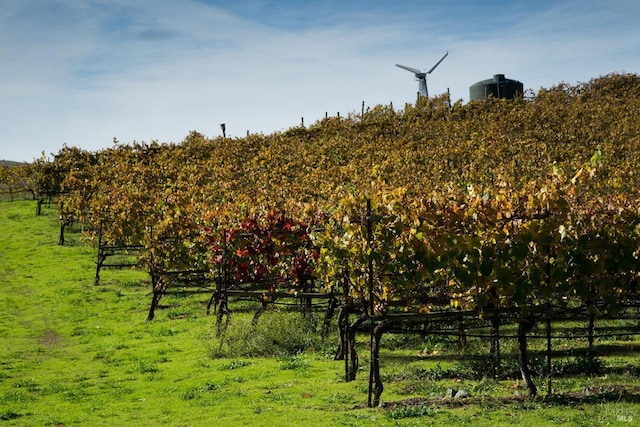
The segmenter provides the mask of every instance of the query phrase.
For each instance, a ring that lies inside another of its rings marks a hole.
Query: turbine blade
[[[419,74],[422,73],[421,71],[415,68],[410,67],[398,64],[395,65],[398,67],[404,69],[411,72],[415,74]]]
[[[446,57],[448,54],[448,50],[443,57],[430,69],[426,72],[426,74],[430,74]]]

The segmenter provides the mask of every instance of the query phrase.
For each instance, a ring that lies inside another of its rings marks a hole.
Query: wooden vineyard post
[[[66,225],[66,221],[61,215],[60,222],[60,228],[58,245],[60,246],[64,246],[65,242],[64,234],[64,230]]]
[[[522,378],[525,383],[529,393],[530,397],[535,397],[537,394],[537,389],[531,378],[531,373],[529,368],[527,350],[527,333],[533,328],[534,324],[533,320],[529,318],[525,318],[519,320],[517,333],[518,355],[518,362]]]
[[[594,339],[595,317],[593,313],[589,313],[588,328],[588,350],[590,354],[593,351]]]
[[[546,324],[546,329],[547,351],[546,357],[547,367],[546,365],[547,371],[547,394],[550,395],[552,394],[552,353],[551,330],[551,319],[547,317]]]
[[[157,267],[155,258],[153,242],[153,226],[149,226],[149,237],[148,252],[149,250],[148,261],[149,271],[152,283],[152,300],[148,314],[147,321],[152,321],[155,315],[155,311],[164,292],[165,284],[161,276],[161,273]]]
[[[375,330],[373,321],[374,311],[374,295],[373,260],[373,237],[371,211],[371,200],[367,197],[366,206],[367,247],[369,251],[367,271],[369,305],[368,310],[370,337],[370,366],[368,390],[368,407],[372,407],[372,400],[374,392],[374,373],[377,367],[379,372],[379,368],[377,359],[379,351],[379,343],[375,336]]]
[[[338,304],[337,300],[334,295],[333,290],[331,289],[329,297],[327,310],[324,317],[322,330],[321,332],[321,336],[324,341],[329,333],[331,324],[331,320],[335,311],[335,309]]]
[[[251,322],[253,329],[257,326],[260,316],[267,310],[269,303],[270,303],[274,302],[275,298],[275,296],[272,300],[269,295],[265,294],[266,295],[263,295],[260,302],[261,304],[257,311],[255,312]]]
[[[493,311],[492,315],[490,316],[491,330],[490,354],[491,360],[491,374],[494,379],[498,379],[501,369],[501,360],[500,337],[500,304],[496,288],[492,287],[489,291],[493,301],[491,304]]]
[[[150,267],[150,272],[152,284],[152,300],[149,311],[148,316],[146,320],[149,321],[153,320],[155,315],[155,310],[158,305],[162,295],[161,289],[163,285],[162,283],[162,279],[154,267]]]
[[[594,337],[595,317],[594,313],[595,311],[595,301],[597,300],[596,293],[595,285],[592,283],[590,286],[589,295],[587,299],[587,307],[589,315],[588,322],[588,329],[587,333],[588,345],[588,352],[591,357],[593,354]]]
[[[494,379],[498,379],[500,374],[501,364],[500,334],[500,319],[499,312],[497,309],[491,318],[491,348],[490,350],[492,362],[491,367],[492,371],[492,375]]]
[[[372,329],[372,334],[371,363],[370,388],[368,401],[368,405],[370,408],[379,406],[380,402],[380,397],[384,389],[384,387],[380,377],[380,367],[379,354],[381,338],[385,328],[385,323],[383,322],[373,328]]]
[[[221,261],[217,266],[217,275],[215,279],[215,289],[210,298],[208,302],[206,310],[206,314],[209,315],[211,311],[211,306],[214,305],[214,312],[218,314],[218,305],[222,298],[223,298],[223,291],[225,287],[226,279],[224,272],[226,245],[226,232],[227,231],[223,230],[222,239],[223,245],[223,249]],[[226,294],[224,296],[226,299]]]
[[[349,282],[348,275],[345,270],[343,273],[343,304],[339,311],[337,323],[338,324],[339,344],[334,360],[344,360],[345,376],[345,381],[349,382],[349,347],[348,343],[349,331],[349,322],[351,302],[349,298]]]
[[[64,230],[67,223],[63,211],[64,213],[64,204],[62,201],[60,204],[60,216],[59,214],[60,229],[58,245],[60,246],[64,246],[65,241],[64,234]]]
[[[103,252],[102,243],[102,221],[100,224],[98,231],[98,251],[96,265],[95,281],[95,285],[98,285],[100,281],[100,270],[106,258]]]
[[[347,336],[348,349],[346,349],[349,355],[348,376],[348,381],[352,381],[356,379],[356,376],[359,364],[359,360],[356,349],[355,345],[356,341],[356,330],[361,327],[363,323],[367,320],[368,316],[365,313],[356,319],[352,324],[348,326],[348,338]]]
[[[458,321],[458,337],[457,341],[458,351],[462,352],[466,346],[467,342],[466,332],[464,320],[464,316],[461,316]]]
[[[314,320],[313,311],[312,297],[304,294],[309,294],[312,290],[311,282],[310,281],[306,274],[302,274],[298,279],[298,287],[303,295],[300,298],[300,308],[302,312],[304,317],[310,319],[312,325],[313,323],[314,325],[313,318]]]
[[[36,216],[40,216],[42,211],[42,207],[43,201],[42,197],[38,197],[36,209]]]
[[[345,371],[345,382],[350,381],[349,370],[349,307],[348,302],[345,298],[344,312],[343,317],[344,321],[343,331],[341,334],[341,340]]]
[[[217,334],[220,336],[225,329],[229,322],[228,293],[228,287],[229,283],[227,266],[228,256],[227,231],[228,230],[224,229],[222,238],[223,246],[221,263],[219,267],[219,276],[220,278],[219,283],[218,298],[216,323],[217,327]],[[222,318],[226,316],[226,321],[223,328]]]

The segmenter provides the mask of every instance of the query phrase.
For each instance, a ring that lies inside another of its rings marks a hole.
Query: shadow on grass
[[[587,347],[570,349],[556,350],[552,350],[551,355],[552,359],[558,359],[588,355],[591,351],[595,357],[606,357],[618,355],[628,356],[634,354],[640,354],[640,346],[634,342],[629,343],[611,344],[603,344],[594,346],[594,350],[589,350]],[[445,351],[438,354],[429,354],[417,353],[412,355],[392,353],[384,354],[383,358],[404,362],[409,362],[422,360],[429,361],[479,361],[487,359],[490,354],[476,353],[469,353],[461,352]],[[535,358],[546,357],[546,350],[529,349],[528,353],[531,358]],[[516,357],[517,355],[509,351],[503,351],[503,357]]]
[[[595,389],[591,389],[581,392],[558,394],[554,394],[542,397],[542,401],[557,406],[572,406],[578,404],[586,404],[617,403],[621,402],[637,404],[640,403],[640,387],[630,387],[622,385],[610,385],[600,387]]]
[[[396,410],[400,408],[431,406],[455,408],[469,406],[480,406],[499,409],[510,406],[516,406],[539,403],[549,407],[571,407],[583,405],[594,405],[608,403],[621,403],[640,404],[640,387],[629,387],[622,385],[611,385],[579,392],[573,392],[540,396],[533,398],[525,396],[501,397],[470,397],[462,399],[448,398],[411,398],[399,401],[384,402],[381,407],[386,410]]]

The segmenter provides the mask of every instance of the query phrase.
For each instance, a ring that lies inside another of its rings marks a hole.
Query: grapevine
[[[521,327],[522,345],[526,346],[526,333],[544,310],[580,311],[592,316],[616,313],[626,302],[635,300],[640,271],[640,179],[636,169],[640,158],[640,77],[629,74],[614,74],[573,86],[564,83],[538,92],[534,99],[489,99],[451,107],[445,95],[401,110],[379,105],[362,114],[327,118],[307,127],[301,126],[269,135],[256,134],[241,138],[207,138],[193,131],[179,144],[157,142],[121,144],[93,153],[65,146],[52,161],[42,158],[33,163],[28,179],[40,195],[57,195],[61,216],[72,215],[87,224],[86,239],[94,243],[99,236],[112,244],[143,246],[140,261],[154,277],[154,299],[170,285],[162,274],[179,271],[205,271],[210,279],[226,285],[295,292],[309,285],[329,294],[346,282],[347,296],[367,319],[404,313],[427,314],[434,311],[471,312],[480,317],[510,309]],[[531,394],[537,393],[533,384],[527,380]],[[521,368],[526,378],[526,356]],[[3,171],[2,179],[9,183],[10,177]]]

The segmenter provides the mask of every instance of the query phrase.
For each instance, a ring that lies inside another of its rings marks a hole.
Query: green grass
[[[389,336],[382,354],[382,371],[385,383],[384,408],[365,409],[368,371],[364,368],[354,383],[343,381],[343,362],[331,360],[337,339],[333,336],[324,341],[305,328],[299,315],[270,310],[263,315],[255,332],[250,327],[251,311],[235,311],[223,342],[215,336],[214,316],[205,316],[206,295],[165,297],[154,321],[145,323],[151,293],[145,272],[104,270],[100,286],[93,285],[95,250],[82,244],[78,234],[67,235],[68,246],[58,247],[58,227],[55,211],[44,209],[44,215],[36,218],[34,201],[0,202],[0,426],[157,426],[202,426],[377,425],[384,426],[435,425],[478,426],[517,425],[637,425],[640,421],[638,393],[640,389],[638,354],[630,350],[640,346],[634,339],[602,343],[622,349],[603,358],[606,372],[596,376],[565,375],[554,380],[554,386],[562,396],[532,400],[515,397],[524,390],[513,381],[473,380],[462,374],[469,368],[445,342],[422,341],[418,339]],[[462,403],[442,400],[447,388],[466,388],[473,396]],[[366,337],[361,337],[360,354],[362,366],[367,367]],[[578,394],[587,388],[595,391],[588,395]],[[545,389],[538,378],[541,394]]]

